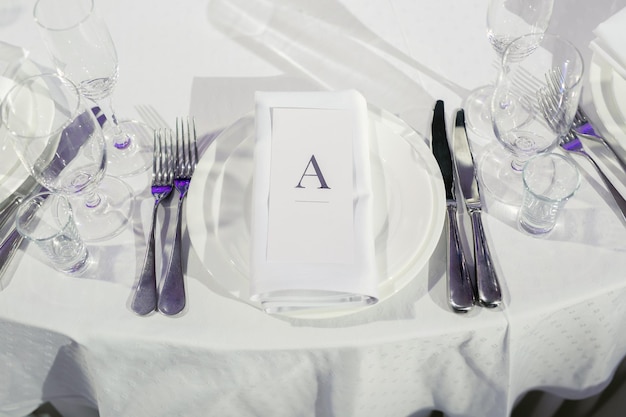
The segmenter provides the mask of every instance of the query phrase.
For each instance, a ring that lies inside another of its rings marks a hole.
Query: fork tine
[[[164,141],[165,155],[164,154],[165,161],[165,182],[169,184],[173,184],[174,174],[174,166],[172,144],[172,133],[170,129],[164,129],[165,135]]]
[[[197,138],[195,122],[195,118],[191,118],[192,125],[192,129],[190,130],[193,149],[190,150],[191,160],[191,165],[192,173],[198,161]]]
[[[164,143],[164,136],[166,133],[160,129],[156,129],[155,132],[155,136],[157,140],[155,144],[156,159],[156,166],[155,164],[156,174],[154,180],[155,185],[163,185],[166,179],[165,173],[167,161],[167,157],[166,153],[167,151],[166,147]]]
[[[187,118],[186,120],[182,118],[177,118],[176,123],[176,159],[177,163],[176,176],[190,178],[198,161],[197,144],[195,124],[195,120]]]
[[[152,105],[143,105],[139,104],[135,106],[138,114],[143,121],[153,129],[168,129],[170,128],[167,122]]]
[[[158,130],[153,130],[153,147],[152,164],[153,162],[152,171],[152,182],[154,183],[157,179],[158,174],[159,170],[160,156],[160,138]]]
[[[171,154],[171,132],[167,129],[158,129],[154,131],[153,171],[153,181],[154,185],[165,185],[171,183],[173,176],[173,168]]]
[[[186,164],[187,174],[190,176],[192,172],[191,169],[192,163],[191,142],[191,138],[190,127],[189,118],[187,118],[186,121],[186,125],[187,129],[186,133]]]
[[[183,154],[182,149],[183,143],[182,145],[183,126],[180,119],[178,117],[176,120],[176,126],[175,149],[175,177],[180,179],[181,175],[181,165],[182,167],[181,159]]]

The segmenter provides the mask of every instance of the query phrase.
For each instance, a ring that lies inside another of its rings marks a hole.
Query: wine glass
[[[96,13],[94,0],[37,0],[34,9],[34,17],[39,27],[44,42],[58,72],[78,85],[83,95],[99,104],[107,118],[104,128],[109,147],[108,154],[109,174],[122,177],[140,173],[151,167],[152,145],[152,134],[146,125],[134,120],[118,121],[112,106],[112,94],[118,78],[118,59],[116,49],[105,22]]]
[[[547,30],[553,10],[554,0],[489,0],[487,12],[487,37],[491,45],[497,54],[499,66],[505,50],[511,41],[523,35],[530,34],[543,34]],[[475,133],[484,138],[489,138],[493,137],[490,108],[494,85],[487,85],[472,91],[466,100],[464,107],[468,126]]]
[[[74,204],[76,222],[84,241],[95,241],[111,237],[122,231],[130,219],[133,201],[132,192],[126,183],[117,178],[105,175],[107,165],[106,143],[103,132],[94,111],[87,106],[77,86],[67,79],[55,73],[36,75],[25,79],[13,86],[4,98],[0,113],[10,141],[24,167],[42,186],[53,192],[80,199],[81,204]]]
[[[498,159],[493,158],[487,163],[483,162],[480,166],[480,174],[482,182],[496,197],[505,202],[514,203],[521,201],[522,182],[521,172],[527,160],[537,154],[551,151],[569,131],[575,115],[581,95],[584,66],[582,57],[577,48],[568,41],[556,35],[544,34],[533,34],[520,37],[509,44],[503,56],[503,63],[491,102],[492,125],[495,136],[506,152],[506,157]]]

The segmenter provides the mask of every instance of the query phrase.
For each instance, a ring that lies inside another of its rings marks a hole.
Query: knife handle
[[[470,212],[474,239],[475,270],[477,285],[479,302],[484,306],[490,308],[496,307],[500,304],[502,299],[500,287],[496,273],[494,269],[484,231],[480,210],[474,210]]]
[[[466,312],[472,309],[475,301],[473,288],[469,271],[459,237],[457,217],[457,209],[455,204],[447,204],[447,218],[446,225],[448,236],[447,256],[448,294],[449,303],[453,310],[457,312]]]

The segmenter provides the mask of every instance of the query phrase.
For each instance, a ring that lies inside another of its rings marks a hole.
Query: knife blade
[[[3,230],[5,225],[10,221],[12,221],[17,208],[22,201],[40,187],[41,187],[33,176],[29,175],[14,192],[0,203],[0,230]]]
[[[447,242],[447,255],[448,301],[453,310],[457,312],[466,312],[472,309],[475,299],[470,273],[460,241],[457,217],[457,208],[452,160],[450,149],[447,137],[444,102],[438,99],[435,106],[431,129],[432,137],[432,150],[440,168],[444,182],[447,212],[446,222]]]
[[[46,168],[54,171],[58,171],[62,170],[67,162],[73,160],[89,135],[71,135],[71,130],[71,125],[65,128],[70,136],[70,143],[60,147],[57,141],[50,141],[42,154],[48,156],[49,160]],[[5,272],[10,262],[24,239],[17,230],[14,223],[12,227],[2,239],[0,243],[0,279]],[[48,190],[31,176],[29,176],[13,195],[18,200],[15,204],[10,206],[13,213],[17,207],[26,196]],[[96,117],[101,128],[107,119],[104,116],[99,114],[101,110],[97,106],[90,109]],[[76,122],[78,124],[86,124],[83,118],[88,117],[86,114],[80,114]],[[20,198],[17,194],[21,191],[26,192],[33,184],[33,180],[35,184],[28,194]]]
[[[485,235],[482,220],[482,203],[478,183],[476,179],[473,158],[469,145],[465,123],[464,109],[457,110],[453,135],[453,146],[459,182],[459,187],[464,197],[467,210],[470,216],[473,233],[473,238],[475,274],[479,303],[486,307],[495,307],[499,305],[502,299],[500,285],[494,267]]]

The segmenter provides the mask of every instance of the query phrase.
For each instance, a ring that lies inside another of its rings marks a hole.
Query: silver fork
[[[580,140],[577,136],[575,132],[571,131],[565,136],[561,144],[561,147],[568,152],[575,153],[585,156],[592,164],[600,176],[612,195],[621,211],[625,220],[626,218],[626,201],[624,198],[614,186],[595,161],[585,150]]]
[[[624,171],[626,172],[626,163],[620,156],[609,142],[596,132],[583,109],[579,106],[575,115],[573,125],[573,129],[577,136],[587,139],[602,143],[607,148],[612,152],[616,160]]]
[[[154,131],[153,167],[151,192],[155,199],[152,214],[152,223],[143,266],[131,306],[132,310],[141,315],[145,315],[155,310],[157,305],[156,265],[155,258],[155,229],[159,204],[171,193],[173,188],[174,174],[172,139],[172,132],[168,129],[160,129]]]
[[[168,123],[152,105],[143,105],[139,104],[135,105],[135,109],[143,121],[149,126],[154,129],[163,128],[170,128]]]
[[[195,119],[176,119],[176,144],[175,148],[176,164],[174,184],[179,194],[176,230],[171,256],[167,270],[161,286],[158,301],[158,310],[165,315],[174,315],[182,311],[186,303],[181,251],[182,215],[183,203],[198,159],[196,135]]]
[[[621,211],[624,218],[626,219],[626,201],[624,198],[614,186],[590,154],[585,151],[582,143],[573,129],[573,123],[566,126],[565,121],[564,112],[558,112],[557,117],[553,117],[553,113],[558,104],[559,97],[560,85],[560,77],[554,73],[546,76],[548,83],[548,87],[541,89],[537,92],[539,104],[543,111],[545,119],[555,132],[567,131],[560,144],[561,148],[568,152],[578,154],[587,158],[592,164],[600,176],[612,195]]]

